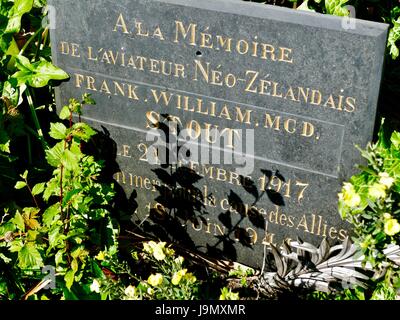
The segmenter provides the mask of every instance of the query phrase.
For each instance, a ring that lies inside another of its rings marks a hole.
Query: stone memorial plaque
[[[318,245],[325,236],[331,243],[344,240],[350,229],[341,219],[337,211],[337,196],[343,182],[356,172],[355,164],[363,162],[355,144],[364,148],[373,135],[388,25],[293,10],[266,5],[224,0],[169,0],[161,1],[139,0],[52,0],[52,49],[55,63],[70,74],[70,79],[59,87],[56,98],[58,107],[65,105],[71,97],[78,98],[84,93],[90,93],[98,105],[85,108],[83,119],[101,131],[103,154],[115,164],[113,172],[117,190],[121,190],[132,211],[132,228],[139,227],[194,249],[255,266],[262,265],[264,246],[271,243],[277,245],[287,238],[299,238]],[[168,152],[154,145],[166,133],[163,141],[168,142]]]

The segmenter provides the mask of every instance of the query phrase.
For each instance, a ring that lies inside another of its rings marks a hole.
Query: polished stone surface
[[[178,0],[159,1],[131,0],[107,1],[53,0],[49,3],[55,8],[55,27],[51,32],[54,59],[57,65],[68,72],[72,78],[57,90],[57,106],[64,106],[71,97],[79,98],[82,93],[91,93],[97,104],[84,110],[84,118],[102,132],[101,139],[102,155],[115,163],[115,180],[136,211],[132,220],[143,228],[200,250],[256,266],[262,263],[263,243],[272,242],[278,244],[285,238],[300,238],[318,244],[325,235],[331,243],[345,238],[348,228],[337,212],[337,195],[343,182],[357,172],[355,165],[363,162],[355,145],[365,147],[373,134],[388,25],[358,20],[348,22],[342,18],[246,2]],[[180,128],[225,129],[233,135],[237,129],[254,129],[254,170],[243,178],[238,175],[235,164],[192,164],[190,169],[182,167],[173,169],[147,164],[145,152],[151,143],[145,139],[150,120],[163,120],[167,115],[177,120]],[[165,209],[155,205],[158,201]]]

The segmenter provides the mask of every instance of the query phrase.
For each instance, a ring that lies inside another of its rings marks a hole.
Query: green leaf
[[[391,139],[390,139],[392,144],[393,144],[396,149],[398,149],[400,145],[400,132],[394,131],[392,134]]]
[[[70,290],[72,285],[73,285],[75,273],[72,269],[70,270],[68,270],[64,277],[64,279],[66,283],[66,288],[67,286],[68,290]]]
[[[22,269],[32,269],[39,268],[43,266],[43,261],[41,256],[39,252],[33,243],[27,242],[21,249],[18,254],[19,266]]]
[[[74,153],[67,149],[65,149],[63,154],[62,157],[62,163],[67,170],[75,171],[79,170],[79,162],[80,158]]]
[[[78,261],[75,259],[73,259],[71,263],[71,268],[74,272],[75,274],[78,270]]]
[[[27,233],[27,241],[34,242],[32,241],[36,241],[36,239],[39,234],[39,232],[34,230],[29,230]]]
[[[23,243],[21,239],[15,239],[15,240],[11,242],[11,247],[10,245],[9,251],[13,253],[16,252],[20,252],[22,247],[23,247]]]
[[[54,139],[58,140],[62,140],[66,139],[67,135],[67,129],[65,125],[61,123],[52,123],[51,122],[49,135]]]
[[[53,177],[46,185],[46,188],[43,194],[43,199],[46,201],[48,201],[51,196],[54,195],[59,195],[60,191],[60,186],[57,177]]]
[[[68,106],[64,106],[61,111],[59,117],[61,118],[59,119],[65,120],[70,118],[71,113]]]
[[[48,150],[46,150],[46,159],[49,164],[54,167],[58,167],[61,163],[62,156],[64,151],[64,141],[57,143],[54,147]]]
[[[23,216],[25,225],[32,229],[38,229],[40,226],[40,224],[37,219],[36,219],[40,211],[40,209],[39,208],[35,208],[28,207],[23,209],[23,211],[24,211],[22,215]]]
[[[20,175],[22,179],[26,180],[28,175],[28,170],[25,170],[23,174],[21,175]]]
[[[97,104],[96,103],[94,99],[92,97],[91,99],[91,94],[85,93],[82,97],[82,104],[93,105]]]
[[[49,244],[50,248],[52,248],[56,247],[59,243],[65,239],[65,234],[64,236],[61,232],[60,234],[61,228],[61,226],[59,225],[53,225],[49,231],[48,235],[49,237]]]
[[[45,60],[42,60],[33,64],[29,63],[25,57],[25,59],[18,55],[17,60],[18,60],[17,67],[20,71],[16,72],[12,77],[18,79],[18,85],[26,84],[32,87],[36,88],[40,88],[46,86],[50,80],[63,80],[69,78],[68,74],[61,69],[55,66],[51,63]]]
[[[33,65],[35,66],[35,76],[32,80],[31,85],[34,87],[42,87],[47,85],[49,80],[61,80],[68,79],[69,77],[67,73],[61,69],[55,66],[51,63],[45,60],[43,60]]]
[[[349,15],[349,11],[343,6],[349,1],[347,0],[325,0],[325,7],[328,14],[339,16],[347,16]]]
[[[0,151],[6,153],[10,153],[10,140],[8,140],[8,136],[7,136],[5,132],[0,132],[0,137],[2,137],[2,134],[7,137],[4,140],[6,140],[7,138],[7,141],[1,141],[0,144]],[[3,140],[4,139],[0,139],[1,140]]]
[[[8,15],[9,19],[7,26],[5,30],[5,33],[15,33],[20,31],[21,25],[21,19],[23,15],[31,10],[33,5],[33,0],[15,0],[13,6],[10,10]]]
[[[96,131],[91,128],[90,126],[85,123],[81,122],[82,123],[77,123],[73,125],[72,130],[72,135],[75,137],[79,138],[79,139],[84,141],[87,142],[91,139],[90,138],[96,134]]]
[[[37,195],[41,194],[44,190],[45,186],[45,183],[39,183],[37,184],[33,187],[32,192],[33,195]]]
[[[12,221],[20,231],[24,232],[25,230],[25,225],[23,217],[20,213],[21,212],[17,211]]]
[[[10,81],[7,81],[4,83],[2,95],[5,97],[10,101],[11,105],[15,107],[19,105],[19,91],[17,87],[17,80],[16,82],[15,78],[13,82],[11,78]]]
[[[21,71],[27,71],[25,72],[33,71],[34,69],[33,65],[30,63],[29,59],[24,56],[20,55],[19,55],[17,56],[16,57],[16,67]]]
[[[15,186],[15,190],[16,188],[17,190],[22,189],[27,186],[26,182],[22,181],[18,181]]]
[[[51,227],[54,223],[60,219],[60,205],[61,204],[57,203],[46,209],[46,210],[43,214],[43,219],[42,217],[43,222],[46,227]]]
[[[397,20],[392,19],[393,25],[389,32],[387,46],[389,47],[391,56],[392,56],[392,59],[397,59],[399,55],[399,49],[397,45],[396,44],[399,39],[400,41],[400,17],[398,17]]]

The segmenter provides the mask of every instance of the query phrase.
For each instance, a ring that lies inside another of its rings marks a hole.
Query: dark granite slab
[[[136,211],[132,219],[136,224],[191,247],[253,265],[262,264],[263,244],[271,242],[278,244],[285,238],[300,238],[317,244],[325,237],[332,242],[343,240],[348,233],[348,226],[342,222],[337,211],[337,195],[343,182],[356,172],[355,164],[363,162],[355,145],[363,147],[371,140],[374,127],[388,25],[356,20],[354,29],[348,29],[343,18],[298,11],[265,5],[222,0],[218,1],[171,0],[167,1],[128,0],[110,1],[50,0],[50,4],[55,7],[56,27],[51,32],[54,59],[57,65],[67,71],[72,77],[57,90],[57,105],[62,106],[72,97],[78,97],[85,92],[91,93],[98,105],[86,109],[84,119],[103,132],[102,139],[115,141],[114,150],[107,150],[104,142],[104,155],[117,164],[114,177]],[[163,115],[175,116],[181,128],[215,128],[233,130],[254,130],[254,170],[240,178],[235,164],[196,163],[173,169],[147,163],[145,152],[151,143],[145,139],[152,119],[163,119]]]

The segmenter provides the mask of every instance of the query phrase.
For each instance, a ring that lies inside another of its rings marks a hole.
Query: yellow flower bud
[[[191,273],[187,273],[184,277],[188,282],[193,284],[194,283],[196,282],[197,278]]]
[[[173,276],[171,281],[173,285],[178,285],[181,280],[184,275],[185,277],[185,275],[187,271],[187,269],[183,269],[176,272],[175,272]]]
[[[95,258],[100,261],[106,260],[105,259],[105,255],[103,251],[100,251],[96,257]]]

